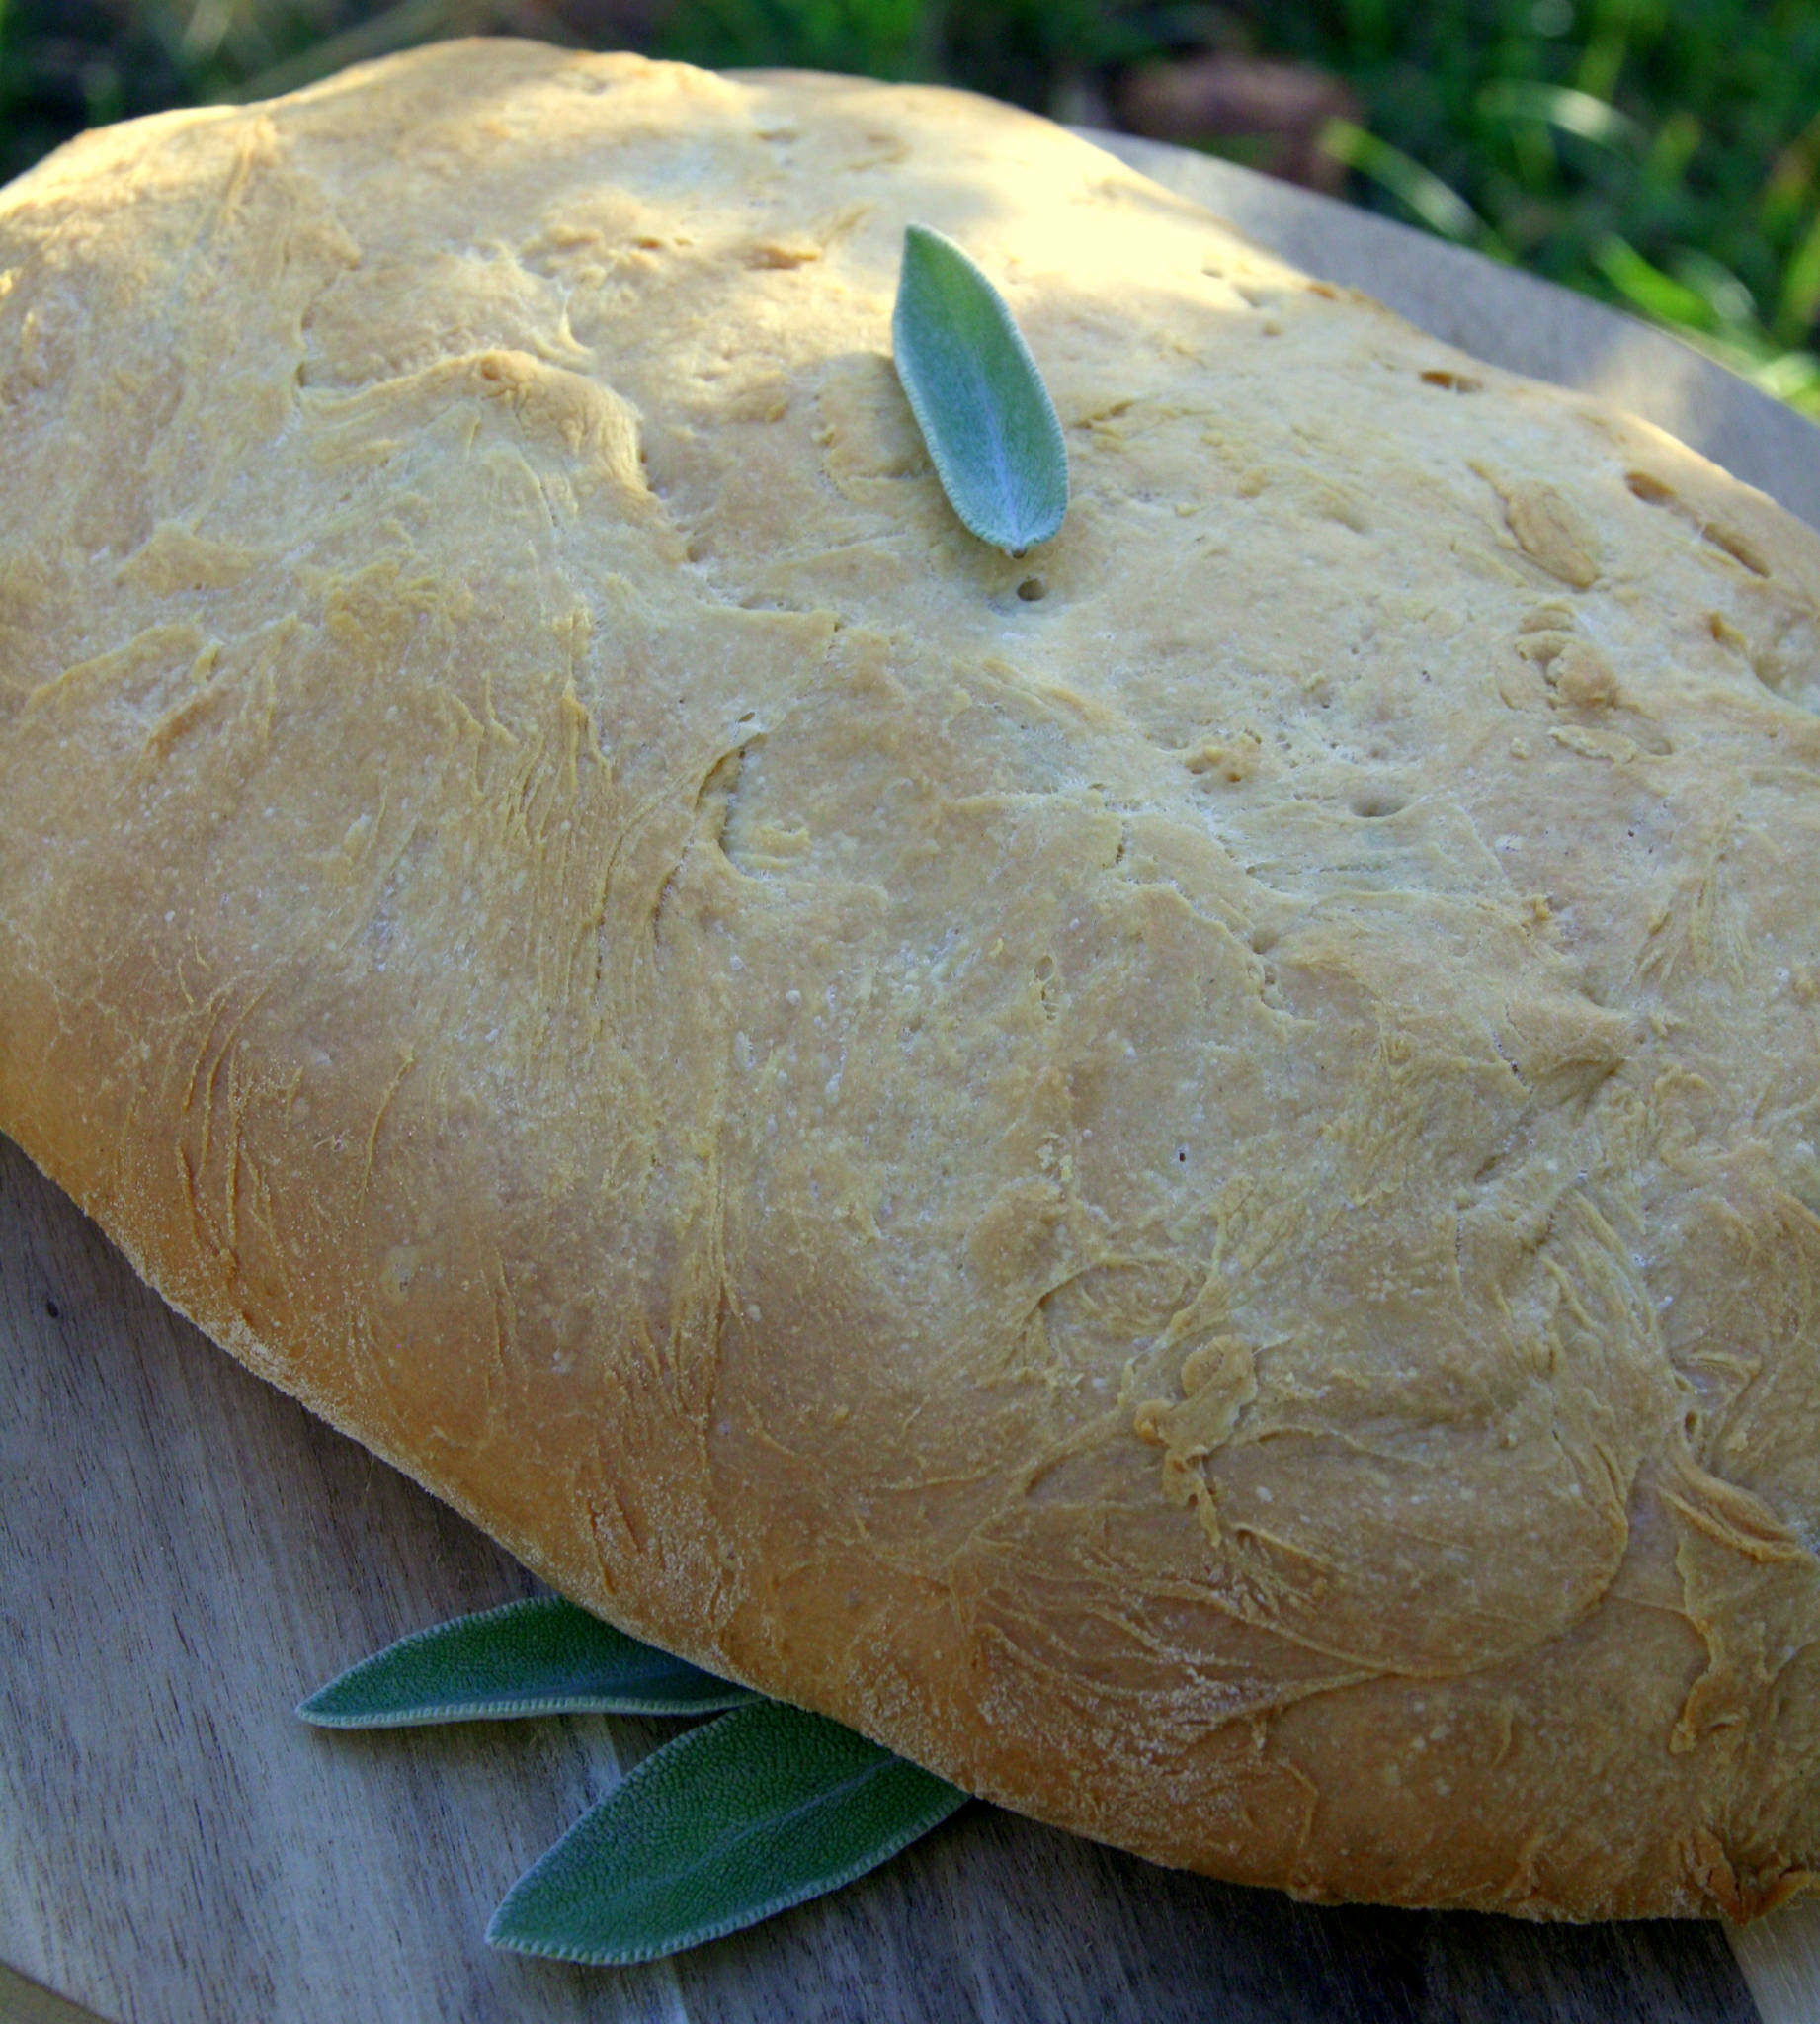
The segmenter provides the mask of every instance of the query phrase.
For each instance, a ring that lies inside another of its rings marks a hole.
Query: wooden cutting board
[[[537,2024],[537,2020],[1584,2020],[1584,2024],[1783,2024],[1820,2019],[1820,1916],[1797,1910],[1732,1944],[1699,1923],[1545,1928],[1496,1918],[1310,1907],[1152,1867],[976,1805],[860,1886],[670,1964],[629,1971],[581,1971],[495,1954],[480,1939],[489,1911],[522,1869],[669,1729],[657,1724],[580,1718],[350,1737],[306,1729],[290,1713],[303,1692],[406,1630],[529,1591],[529,1578],[481,1534],[229,1361],[159,1303],[71,1205],[0,1139],[0,2018],[38,2024],[91,2014],[123,2024]],[[1365,286],[1432,329],[1502,363],[1616,393],[1820,524],[1820,432],[1677,345],[1576,298],[1398,227],[1192,154],[1118,139],[1117,151],[1320,275]]]

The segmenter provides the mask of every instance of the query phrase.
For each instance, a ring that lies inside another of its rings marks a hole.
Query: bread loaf
[[[1303,1894],[1570,1916],[1759,1911],[1814,1881],[1820,1739],[1820,539],[1655,430],[1462,359],[1365,301],[1304,279],[1076,138],[969,96],[821,77],[744,77],[494,42],[437,46],[264,107],[179,113],[84,136],[0,200],[0,1123],[218,1343],[467,1513],[557,1586],[640,1637],[847,1723],[993,1800],[1159,1859]],[[931,472],[888,355],[906,222],[951,234],[999,281],[1056,396],[1075,496],[1057,539],[1014,561],[963,533]]]

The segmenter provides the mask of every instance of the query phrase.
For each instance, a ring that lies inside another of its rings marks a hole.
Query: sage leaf
[[[352,1729],[572,1713],[695,1715],[727,1709],[751,1697],[746,1691],[632,1639],[559,1596],[539,1596],[457,1619],[409,1636],[341,1674],[303,1702],[295,1712],[317,1727]]]
[[[623,1964],[659,1958],[751,1924],[864,1875],[933,1827],[963,1802],[964,1793],[831,1721],[776,1702],[757,1699],[685,1734],[646,1758],[514,1885],[487,1927],[488,1942],[517,1952],[594,1965]]]
[[[973,261],[954,242],[928,227],[907,226],[893,325],[895,367],[945,491],[959,519],[975,537],[1015,556],[1056,534],[1070,495],[1066,448],[1055,408],[1034,359],[1004,300]]]

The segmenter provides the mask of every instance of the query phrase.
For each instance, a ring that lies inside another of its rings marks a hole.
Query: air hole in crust
[[[1381,792],[1366,792],[1355,797],[1351,804],[1353,813],[1361,818],[1374,819],[1395,815],[1407,805],[1407,797]]]
[[[1737,529],[1705,518],[1677,495],[1669,485],[1646,472],[1633,470],[1626,474],[1626,484],[1633,495],[1646,504],[1674,509],[1691,522],[1703,540],[1756,576],[1768,578],[1772,573],[1771,564],[1754,540]]]
[[[1031,576],[1020,582],[1017,588],[1017,597],[1026,602],[1034,602],[1042,600],[1046,595],[1046,585],[1043,579],[1038,576]]]
[[[1755,575],[1766,578],[1771,574],[1770,564],[1749,538],[1739,532],[1716,523],[1706,523],[1699,528],[1702,538]]]

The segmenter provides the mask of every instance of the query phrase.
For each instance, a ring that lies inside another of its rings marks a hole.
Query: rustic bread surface
[[[854,1725],[985,1795],[1161,1859],[1304,1893],[1560,1915],[1757,1910],[1803,1886],[1820,1845],[1820,540],[1647,427],[1479,366],[1256,252],[1213,219],[1042,122],[956,94],[797,77],[740,79],[499,42],[431,48],[267,107],[176,114],[85,137],[0,198],[0,1123],[222,1345],[454,1502],[564,1590],[643,1637]],[[887,355],[901,230],[914,219],[953,234],[1003,283],[1061,409],[1076,496],[1058,540],[1013,562],[962,533],[932,475]]]

